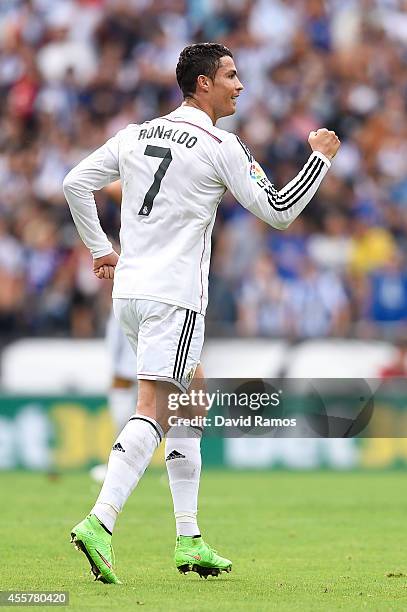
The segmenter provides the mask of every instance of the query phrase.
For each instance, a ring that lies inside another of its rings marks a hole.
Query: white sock
[[[155,450],[161,441],[163,434],[161,427],[154,419],[138,414],[127,423],[114,444],[110,454],[106,476],[100,493],[91,513],[96,515],[109,531],[112,532],[118,515],[131,493],[138,483],[150,461]]]
[[[137,386],[133,385],[132,387],[126,388],[111,388],[109,392],[108,399],[109,410],[113,421],[114,422],[116,434],[120,433],[130,417],[134,416],[136,411],[137,397]]]
[[[198,496],[201,467],[201,459],[200,444],[202,432],[198,429],[183,425],[179,425],[170,428],[167,434],[165,449],[166,464],[173,501],[176,523],[177,535],[190,536],[199,535],[200,533],[197,521]]]

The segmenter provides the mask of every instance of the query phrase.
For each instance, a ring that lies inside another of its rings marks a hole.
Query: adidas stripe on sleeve
[[[280,229],[285,229],[293,222],[313,197],[330,166],[330,162],[321,152],[313,152],[304,166],[294,179],[279,191],[272,185],[260,165],[256,162],[247,146],[236,136],[230,135],[219,148],[215,164],[221,178],[224,183],[243,206],[258,217],[275,228]]]

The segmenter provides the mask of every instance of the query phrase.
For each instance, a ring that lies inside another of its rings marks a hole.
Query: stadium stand
[[[394,339],[406,323],[407,160],[406,75],[407,30],[402,0],[337,1],[227,0],[195,2],[184,0],[151,1],[87,0],[8,0],[0,4],[0,272],[2,281],[0,296],[0,334],[2,344],[22,336],[101,337],[110,305],[110,287],[91,276],[90,258],[76,235],[62,192],[62,178],[77,161],[125,125],[167,112],[181,102],[173,71],[179,51],[190,41],[220,40],[232,48],[244,87],[236,116],[223,121],[223,127],[237,131],[278,186],[295,174],[307,155],[308,132],[322,125],[337,131],[343,145],[317,197],[288,231],[278,234],[252,218],[227,194],[219,211],[215,235],[207,331],[209,335],[283,337],[293,339],[339,336]],[[103,193],[97,195],[103,226],[110,235],[117,238],[119,220],[114,203]],[[273,289],[264,293],[264,283]]]

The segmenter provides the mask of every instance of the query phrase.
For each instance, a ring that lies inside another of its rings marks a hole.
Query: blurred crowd
[[[295,175],[309,155],[308,132],[323,126],[336,131],[343,144],[315,199],[285,233],[273,230],[246,212],[228,193],[219,209],[214,235],[207,331],[214,334],[299,338],[335,336],[395,338],[407,322],[407,120],[407,0],[1,0],[0,11],[0,336],[4,339],[26,335],[68,335],[84,338],[102,334],[110,306],[110,285],[92,276],[90,255],[79,240],[62,193],[61,182],[69,169],[123,126],[169,112],[182,101],[175,79],[175,67],[180,50],[190,42],[219,41],[231,48],[244,89],[236,115],[217,124],[240,135],[279,189]],[[120,223],[116,204],[102,191],[96,195],[103,228],[116,240]]]

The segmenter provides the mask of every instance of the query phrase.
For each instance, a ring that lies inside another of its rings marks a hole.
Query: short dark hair
[[[217,43],[198,43],[185,47],[179,57],[176,69],[176,75],[179,86],[185,98],[192,95],[196,90],[197,79],[199,75],[203,75],[207,76],[213,80],[220,64],[220,59],[225,56],[233,57],[232,52],[226,47]]]

